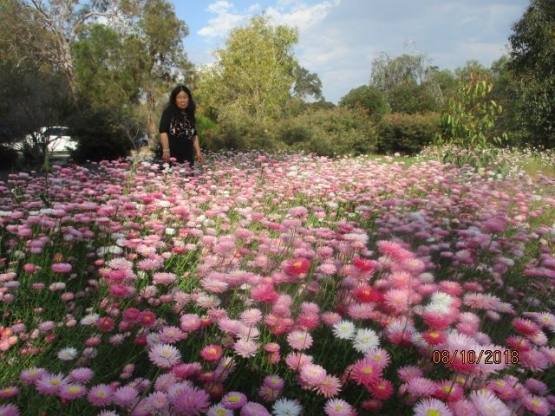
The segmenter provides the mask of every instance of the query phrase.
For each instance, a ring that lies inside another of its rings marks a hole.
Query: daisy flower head
[[[62,386],[68,383],[68,380],[61,374],[54,374],[44,373],[39,379],[35,381],[36,390],[40,393],[46,395],[57,395],[59,392]]]
[[[218,361],[221,357],[222,353],[222,349],[220,346],[213,344],[205,346],[201,351],[200,354],[202,358],[206,361],[211,362]]]
[[[322,366],[314,364],[307,364],[300,368],[299,374],[299,378],[301,383],[303,387],[308,388],[314,388],[320,385],[324,380],[326,376],[326,370]]]
[[[64,348],[59,351],[57,355],[58,359],[62,360],[63,361],[70,361],[76,358],[77,354],[78,353],[76,349],[71,347],[67,347],[69,348]]]
[[[350,416],[354,413],[354,408],[348,403],[344,400],[340,399],[329,399],[325,404],[324,411],[327,416]]]
[[[379,346],[379,338],[376,332],[371,329],[367,328],[357,329],[355,336],[353,340],[353,346],[355,350],[364,354],[370,350]]]
[[[148,354],[150,360],[157,366],[161,368],[171,368],[181,360],[181,355],[178,349],[171,345],[167,344],[160,343],[154,345],[151,349]]]
[[[287,340],[290,347],[295,350],[305,350],[310,348],[313,342],[313,338],[308,332],[304,331],[293,331],[287,335]]]
[[[453,413],[446,404],[439,400],[435,399],[424,399],[418,402],[414,408],[414,416],[454,416]]]
[[[0,399],[13,397],[17,395],[20,391],[18,387],[14,385],[10,385],[12,386],[5,387],[0,389]]]
[[[470,400],[476,409],[478,413],[482,416],[510,416],[512,412],[502,401],[489,391],[483,389],[481,390],[474,391],[469,395]]]
[[[224,395],[220,403],[227,409],[233,410],[242,408],[247,402],[247,398],[245,394],[236,391],[232,391]]]
[[[525,408],[534,415],[543,416],[549,416],[551,413],[551,407],[548,401],[543,397],[531,394],[527,394],[522,397],[522,403]]]
[[[349,340],[355,338],[355,326],[351,321],[343,320],[333,325],[333,334],[336,338],[340,339]]]
[[[60,398],[67,400],[73,400],[81,397],[86,395],[87,391],[86,387],[85,387],[80,384],[74,383],[66,384],[61,387],[59,394]]]
[[[175,410],[178,415],[199,416],[206,413],[210,405],[210,397],[208,393],[203,390],[196,387],[186,387],[177,394],[173,396],[170,396],[170,400]]]
[[[258,349],[258,345],[252,340],[247,340],[241,338],[241,339],[237,340],[233,346],[233,350],[234,350],[236,354],[244,358],[248,358],[252,357],[256,355]]]
[[[234,414],[232,410],[226,408],[221,404],[216,404],[211,406],[208,410],[206,414],[208,416],[233,416]]]
[[[20,414],[19,408],[16,405],[12,404],[7,404],[5,405],[0,405],[0,415],[3,416],[19,416]]]
[[[277,400],[274,404],[272,410],[272,414],[275,416],[299,416],[302,411],[302,407],[297,400],[291,400],[282,398]]]
[[[326,375],[322,382],[316,387],[317,394],[320,394],[326,398],[329,398],[337,396],[341,390],[342,386],[341,380],[337,377],[332,375]]]

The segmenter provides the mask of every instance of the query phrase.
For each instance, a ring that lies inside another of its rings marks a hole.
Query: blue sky
[[[468,60],[476,60],[488,67],[497,59],[508,52],[508,39],[512,32],[511,27],[523,14],[530,1],[525,0],[260,0],[173,0],[177,16],[187,24],[190,32],[184,43],[189,59],[198,66],[213,62],[212,51],[222,46],[230,30],[248,22],[249,17],[264,11],[273,18],[274,23],[296,26],[299,30],[300,38],[295,50],[295,56],[302,66],[313,72],[317,73],[323,84],[323,94],[328,101],[336,102],[353,88],[368,84],[372,62],[381,52],[393,57],[406,53],[416,52],[426,54],[430,59],[430,64],[443,69],[453,69],[464,66]]]

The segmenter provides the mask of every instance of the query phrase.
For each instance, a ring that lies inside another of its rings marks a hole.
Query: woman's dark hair
[[[172,90],[170,94],[169,102],[165,110],[166,111],[170,111],[172,115],[172,118],[181,114],[179,109],[176,105],[175,101],[178,94],[183,91],[188,95],[189,101],[188,106],[186,110],[187,119],[194,125],[196,124],[196,116],[195,118],[196,105],[193,99],[189,88],[183,85],[179,85]]]

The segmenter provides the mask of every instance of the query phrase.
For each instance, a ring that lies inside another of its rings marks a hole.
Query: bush
[[[125,116],[113,110],[94,110],[90,112],[85,112],[76,117],[71,123],[71,135],[77,139],[77,147],[75,151],[71,153],[72,158],[78,162],[108,160],[113,160],[126,157],[133,147],[133,143],[125,126],[129,124]]]
[[[340,108],[320,109],[305,112],[291,119],[283,121],[277,130],[277,137],[283,143],[289,146],[291,150],[299,150],[323,156],[334,156],[350,154],[355,155],[372,153],[376,151],[377,137],[375,126],[367,116],[362,108]]]
[[[3,144],[0,144],[0,166],[4,169],[11,169],[17,166],[18,158],[18,154],[16,150],[7,146]]]
[[[378,149],[379,153],[387,154],[397,152],[412,155],[418,153],[426,146],[431,143],[436,135],[439,131],[438,123],[440,114],[434,113],[415,114],[397,113],[385,115],[378,125],[379,138]]]

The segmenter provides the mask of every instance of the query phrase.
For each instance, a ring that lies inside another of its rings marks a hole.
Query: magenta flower
[[[56,273],[69,273],[72,269],[72,268],[71,264],[65,263],[55,263],[51,265],[51,270]]]
[[[246,395],[240,392],[233,391],[224,395],[221,401],[222,405],[227,409],[233,410],[235,409],[239,409],[247,403],[247,399]]]
[[[88,393],[87,398],[92,405],[99,407],[104,407],[109,405],[112,401],[112,397],[114,390],[110,385],[104,384],[100,384],[91,388]]]
[[[189,387],[183,389],[177,394],[174,396],[170,396],[170,401],[177,415],[188,416],[197,416],[205,413],[210,405],[210,397],[206,392],[195,387]]]

